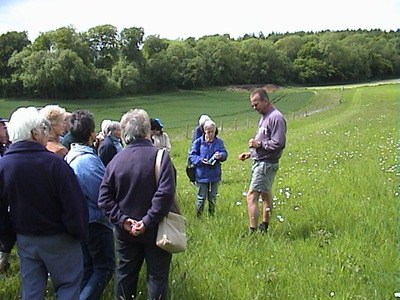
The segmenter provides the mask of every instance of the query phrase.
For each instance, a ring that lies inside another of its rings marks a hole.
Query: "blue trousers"
[[[117,251],[119,262],[117,269],[115,282],[116,286],[116,299],[128,299],[130,300],[137,296],[137,286],[140,270],[145,259],[146,262],[147,270],[147,285],[148,295],[146,299],[155,300],[163,300],[167,299],[168,281],[169,271],[172,254],[165,251],[155,245],[155,241],[149,242],[138,242],[117,240]]]
[[[42,300],[44,299],[49,273],[51,278],[57,298],[59,300],[79,300],[80,287],[83,271],[83,257],[80,242],[71,236],[66,234],[60,234],[48,236],[32,236],[17,234],[17,243],[18,253],[21,261],[22,295],[22,300]]]
[[[81,287],[80,300],[99,300],[107,284],[112,277],[115,267],[115,256],[114,237],[113,230],[103,224],[94,222],[89,224],[89,231],[88,240],[82,243],[83,256],[84,262],[84,272]]]
[[[198,189],[198,191],[196,205],[197,216],[200,216],[204,210],[205,202],[208,198],[209,205],[208,203],[209,214],[213,216],[215,212],[216,198],[218,192],[218,188],[219,182],[212,182],[210,183],[197,183]]]

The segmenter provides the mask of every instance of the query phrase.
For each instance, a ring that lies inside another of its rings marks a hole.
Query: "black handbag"
[[[195,183],[196,181],[195,174],[195,170],[196,166],[191,163],[190,158],[188,158],[186,168],[186,173],[190,181],[190,182]]]

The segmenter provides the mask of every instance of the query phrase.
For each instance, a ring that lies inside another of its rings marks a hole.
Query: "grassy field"
[[[56,101],[28,99],[24,100],[10,99],[0,99],[0,116],[8,118],[17,107],[30,105],[40,107],[50,104],[57,104],[71,111],[84,108],[93,112],[98,130],[103,119],[120,120],[122,114],[131,109],[137,107],[145,109],[152,118],[157,117],[161,119],[167,132],[171,135],[172,139],[177,140],[191,136],[191,131],[197,124],[200,114],[208,114],[216,121],[219,127],[230,128],[248,126],[249,120],[253,123],[254,114],[248,102],[249,92],[235,92],[220,88],[191,91],[178,91],[160,94],[109,99],[82,100],[76,101],[72,100]],[[307,107],[311,104],[318,106],[323,105],[332,105],[332,102],[339,103],[335,96],[326,96],[322,101],[327,103],[321,103],[317,101],[316,92],[300,89],[286,89],[271,94],[272,101],[277,102],[278,107],[285,113],[298,114],[303,114],[307,112]],[[328,91],[317,92],[326,95],[332,94]]]
[[[274,217],[267,235],[242,236],[247,230],[246,198],[242,195],[247,191],[250,174],[250,163],[237,160],[236,155],[246,150],[248,139],[253,136],[259,116],[249,109],[248,93],[228,92],[219,89],[191,92],[181,92],[119,100],[111,107],[107,103],[85,102],[70,103],[64,106],[71,110],[81,105],[93,111],[99,122],[106,116],[117,119],[129,107],[141,107],[163,120],[173,140],[172,156],[178,171],[178,192],[183,213],[188,218],[188,252],[174,255],[170,281],[170,299],[181,300],[214,299],[392,299],[395,292],[400,291],[399,281],[398,196],[399,175],[398,162],[399,136],[398,118],[399,84],[368,87],[317,89],[289,89],[273,94],[276,104],[288,116],[288,143],[281,161],[274,187]],[[191,141],[181,135],[186,126],[195,127],[198,115],[208,112],[218,123],[231,124],[219,134],[224,141],[230,156],[223,166],[223,180],[220,186],[216,215],[213,219],[206,215],[200,220],[196,219],[194,206],[196,189],[190,185],[184,172],[186,155]],[[12,271],[7,275],[0,275],[0,299],[18,299],[19,284],[17,256],[12,256]],[[12,101],[0,101],[2,117],[13,110]],[[138,285],[143,294],[136,299],[145,299],[145,273]],[[103,299],[113,299],[111,282]]]

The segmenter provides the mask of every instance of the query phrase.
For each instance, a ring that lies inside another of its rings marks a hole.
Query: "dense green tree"
[[[13,82],[12,78],[12,74],[17,70],[9,65],[9,61],[13,54],[21,52],[24,48],[31,44],[27,36],[27,32],[19,32],[13,31],[5,34],[0,35],[0,96],[5,96],[9,95],[16,96],[23,92],[23,88],[21,84],[16,82]]]
[[[22,51],[25,47],[29,45],[30,43],[27,36],[27,32],[20,32],[12,31],[14,32],[9,32],[5,34],[0,35],[0,78],[9,78],[14,70],[8,65],[9,58],[10,59],[14,52],[18,52]]]
[[[165,39],[160,38],[158,35],[151,35],[146,38],[144,42],[143,49],[143,54],[146,59],[150,59],[154,56],[153,55],[161,52],[167,49],[169,44],[169,42]]]
[[[18,72],[14,79],[22,82],[24,88],[27,94],[34,96],[38,96],[47,98],[50,97],[55,97],[54,89],[49,72],[53,64],[54,53],[44,50],[31,52],[27,50],[12,56],[10,60],[10,66],[14,67],[18,67]]]
[[[288,57],[290,61],[294,61],[297,57],[298,52],[306,41],[305,39],[300,36],[293,35],[291,36],[287,36],[280,39],[275,43],[276,48],[281,51]]]
[[[45,50],[49,51],[64,50],[68,49],[76,52],[86,65],[92,64],[94,58],[93,53],[90,51],[88,42],[86,39],[85,35],[76,32],[76,31],[73,27],[69,26],[70,27],[62,27],[56,30],[43,33],[35,40],[31,47],[32,51],[36,51]]]
[[[396,64],[398,67],[399,54],[396,48],[395,43],[395,39],[390,42],[386,41],[383,37],[378,37],[373,39],[370,39],[369,43],[371,66],[371,72],[374,77],[382,78],[386,75],[390,75],[392,76],[396,74]],[[396,39],[398,44],[399,40],[400,39]]]
[[[178,80],[179,75],[176,68],[177,59],[173,59],[171,62],[171,58],[165,55],[164,56],[164,51],[159,53],[154,54],[151,59],[148,60],[147,66],[144,74],[147,79],[148,77],[148,89],[151,91],[160,91],[173,88],[176,88]]]
[[[66,50],[58,50],[50,52],[45,50],[35,51],[24,51],[12,57],[10,64],[19,68],[18,76],[14,78],[21,82],[29,95],[48,98],[84,98],[92,95],[100,89],[104,91],[104,86],[108,79],[99,77],[94,70],[84,64],[83,60],[76,53],[68,49]]]
[[[205,85],[206,77],[206,64],[205,60],[190,44],[186,42],[176,41],[172,41],[169,46],[165,51],[160,53],[165,56],[168,61],[176,66],[176,87],[181,88],[186,88],[201,87]]]
[[[362,33],[358,33],[349,35],[341,41],[342,46],[346,51],[348,55],[347,60],[347,65],[345,66],[346,80],[354,81],[361,80],[367,80],[372,78],[371,67],[370,55],[370,51],[368,43],[368,37]]]
[[[118,87],[121,91],[122,94],[134,94],[145,90],[145,85],[144,81],[138,68],[133,65],[128,63],[121,60],[112,70],[113,80],[117,83]]]
[[[206,75],[207,73],[206,84],[209,85],[224,85],[242,82],[238,79],[241,76],[240,71],[239,48],[237,45],[238,42],[232,41],[228,36],[220,36],[216,36],[204,37],[197,42],[196,49],[198,51],[205,61]]]
[[[142,68],[145,63],[145,60],[141,51],[141,48],[143,44],[144,30],[141,28],[132,27],[123,29],[120,35],[120,41],[121,53],[124,59],[129,63],[133,63],[137,67]]]
[[[364,30],[349,30],[334,32],[328,30],[320,32],[273,33],[265,37],[263,33],[246,35],[236,40],[230,38],[229,34],[205,36],[197,40],[193,38],[173,41],[161,38],[157,35],[149,36],[144,40],[144,30],[140,27],[124,28],[119,35],[115,26],[109,25],[101,25],[79,34],[71,25],[43,33],[31,45],[25,32],[19,33],[11,32],[0,36],[0,90],[2,96],[11,96],[25,95],[43,97],[64,97],[69,98],[107,96],[179,88],[187,89],[206,86],[254,83],[273,83],[282,84],[295,83],[320,84],[390,78],[400,75],[400,31]]]
[[[291,75],[290,70],[290,63],[288,57],[282,52],[277,50],[274,44],[267,40],[253,39],[252,38],[244,41],[240,43],[240,51],[239,55],[244,75],[245,82],[250,83],[268,83],[266,82],[281,84],[287,81]]]
[[[116,27],[111,25],[101,25],[89,29],[86,35],[87,35],[88,43],[90,48],[93,53],[95,66],[102,69],[111,70],[114,65],[118,62],[118,55],[119,47],[118,32]]]
[[[299,78],[300,82],[305,83],[318,83],[329,82],[334,70],[331,65],[326,62],[325,57],[323,52],[315,41],[311,41],[304,44],[298,53],[298,58],[294,60],[294,65],[298,73]]]

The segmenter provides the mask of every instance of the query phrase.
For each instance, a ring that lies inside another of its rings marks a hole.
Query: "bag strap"
[[[155,173],[156,183],[158,187],[158,184],[160,176],[160,169],[163,153],[164,155],[164,149],[158,149],[156,157],[155,168]]]
[[[155,167],[155,174],[156,184],[158,187],[158,183],[160,178],[160,168],[162,159],[165,149],[165,148],[161,149],[158,149],[156,156]],[[174,210],[179,214],[180,214],[180,208],[175,194],[173,205]]]
[[[80,153],[72,158],[72,159],[68,161],[69,160],[65,160],[70,166],[72,162],[77,158],[81,156],[88,155],[95,155],[95,154],[88,152],[82,152]]]

